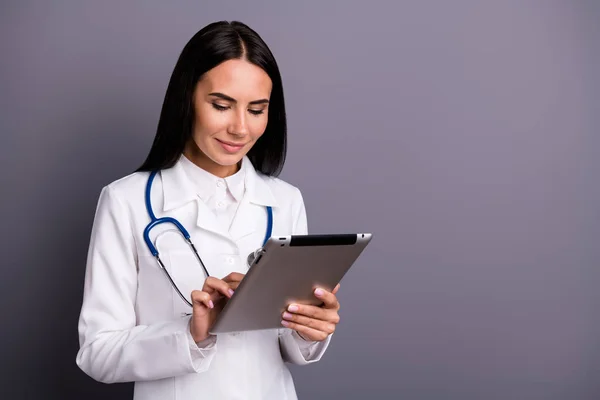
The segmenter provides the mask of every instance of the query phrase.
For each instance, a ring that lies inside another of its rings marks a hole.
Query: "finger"
[[[314,319],[329,322],[336,324],[339,323],[339,316],[336,310],[319,307],[317,306],[292,304],[287,307],[287,311],[292,314],[296,315],[300,315]]]
[[[335,294],[326,290],[321,288],[316,288],[313,294],[318,298],[323,301],[324,305],[323,307],[327,309],[332,309],[339,310],[340,306]]]
[[[326,339],[329,335],[328,333],[321,331],[315,329],[307,326],[298,324],[294,322],[290,322],[288,321],[282,320],[282,325],[288,328],[292,329],[296,331],[303,336],[306,340],[322,341]]]
[[[338,291],[340,287],[340,286],[339,282],[335,287],[332,292],[332,294],[335,294],[333,295],[337,294]]]
[[[228,282],[229,287],[233,290],[237,290],[237,289],[240,284],[240,282]]]
[[[224,296],[229,298],[233,295],[234,291],[229,287],[228,283],[222,280],[212,277],[208,277],[205,281],[202,290],[208,293],[213,294],[214,292],[218,292]]]
[[[191,296],[193,306],[202,306],[210,309],[214,308],[214,303],[212,299],[210,294],[206,292],[197,290],[193,290],[195,291],[192,291]]]
[[[245,276],[246,275],[237,272],[233,272],[223,278],[223,281],[228,282],[240,282]]]
[[[325,332],[329,334],[334,332],[336,327],[336,323],[325,320],[320,320],[297,314],[292,314],[288,312],[284,312],[282,316],[285,321],[297,323],[297,324],[309,327],[319,331]]]
[[[211,291],[213,292],[209,293],[210,297],[214,304],[217,304],[221,302],[221,300],[227,299],[227,297],[222,294],[218,291]]]
[[[223,300],[228,298],[222,294],[218,291],[212,290],[214,291],[208,292],[203,292],[206,293],[210,296],[210,301],[212,301],[213,305],[216,307],[222,303],[223,303],[222,299]]]

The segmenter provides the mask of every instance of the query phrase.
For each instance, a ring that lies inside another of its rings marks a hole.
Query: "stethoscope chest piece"
[[[261,247],[255,251],[250,253],[247,258],[247,264],[248,268],[250,268],[256,261],[257,263],[260,258],[265,252],[264,248]]]

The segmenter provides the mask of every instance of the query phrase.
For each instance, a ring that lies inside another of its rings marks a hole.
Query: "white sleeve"
[[[189,316],[150,325],[136,325],[135,303],[137,286],[137,259],[132,227],[128,211],[109,186],[102,189],[96,211],[88,253],[82,306],[78,326],[80,348],[75,361],[80,369],[97,381],[108,383],[154,380],[207,370],[218,347],[215,338],[199,344],[194,343],[189,328]]]
[[[319,361],[325,352],[331,340],[332,335],[330,335],[323,341],[309,341],[305,340],[294,331],[290,329],[279,329],[279,339],[280,347],[283,359],[288,362],[301,365],[312,363]],[[302,235],[308,233],[306,209],[301,192],[297,188],[297,195],[293,207],[294,217],[294,221],[292,229],[292,234]]]

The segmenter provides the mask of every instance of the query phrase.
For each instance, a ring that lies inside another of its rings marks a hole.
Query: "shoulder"
[[[303,197],[302,193],[300,189],[294,185],[278,177],[268,176],[259,173],[258,176],[269,188],[276,199],[279,203],[293,203],[303,203]]]
[[[294,185],[279,178],[262,176],[261,179],[263,179],[269,187],[277,203],[280,214],[287,215],[290,226],[290,233],[295,234],[307,234],[307,223],[306,208],[303,196],[301,190]]]
[[[120,202],[127,203],[131,202],[131,200],[136,199],[140,197],[140,193],[144,193],[145,188],[147,184],[150,173],[143,171],[141,172],[135,172],[124,176],[109,183],[102,188],[102,194]]]

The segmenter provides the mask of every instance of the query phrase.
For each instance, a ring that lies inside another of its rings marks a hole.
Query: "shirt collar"
[[[228,188],[235,200],[239,202],[242,198],[244,194],[246,182],[245,181],[245,177],[249,160],[244,158],[242,161],[241,169],[234,174],[224,179],[226,183]]]
[[[164,200],[163,211],[168,211],[194,200],[199,196],[211,196],[209,191],[202,191],[201,186],[211,187],[210,185],[215,185],[219,178],[197,167],[182,154],[173,167],[161,171],[161,175]],[[259,205],[277,207],[277,202],[266,180],[271,179],[256,171],[248,157],[244,156],[240,170],[226,180],[234,197],[239,201],[245,193],[248,197],[249,201]],[[199,185],[195,179],[203,180],[207,185]],[[193,178],[189,173],[188,169],[192,171]],[[196,168],[190,168],[187,163]]]
[[[243,160],[242,167],[245,168],[245,185],[248,197],[250,202],[259,205],[265,206],[278,207],[278,204],[267,180],[272,180],[276,178],[269,177],[255,170],[255,168],[246,155]]]
[[[223,180],[199,167],[190,160],[185,155],[181,155],[179,162],[180,162],[188,178],[188,184],[191,188],[203,201],[207,201],[215,192],[215,188],[219,180]]]

